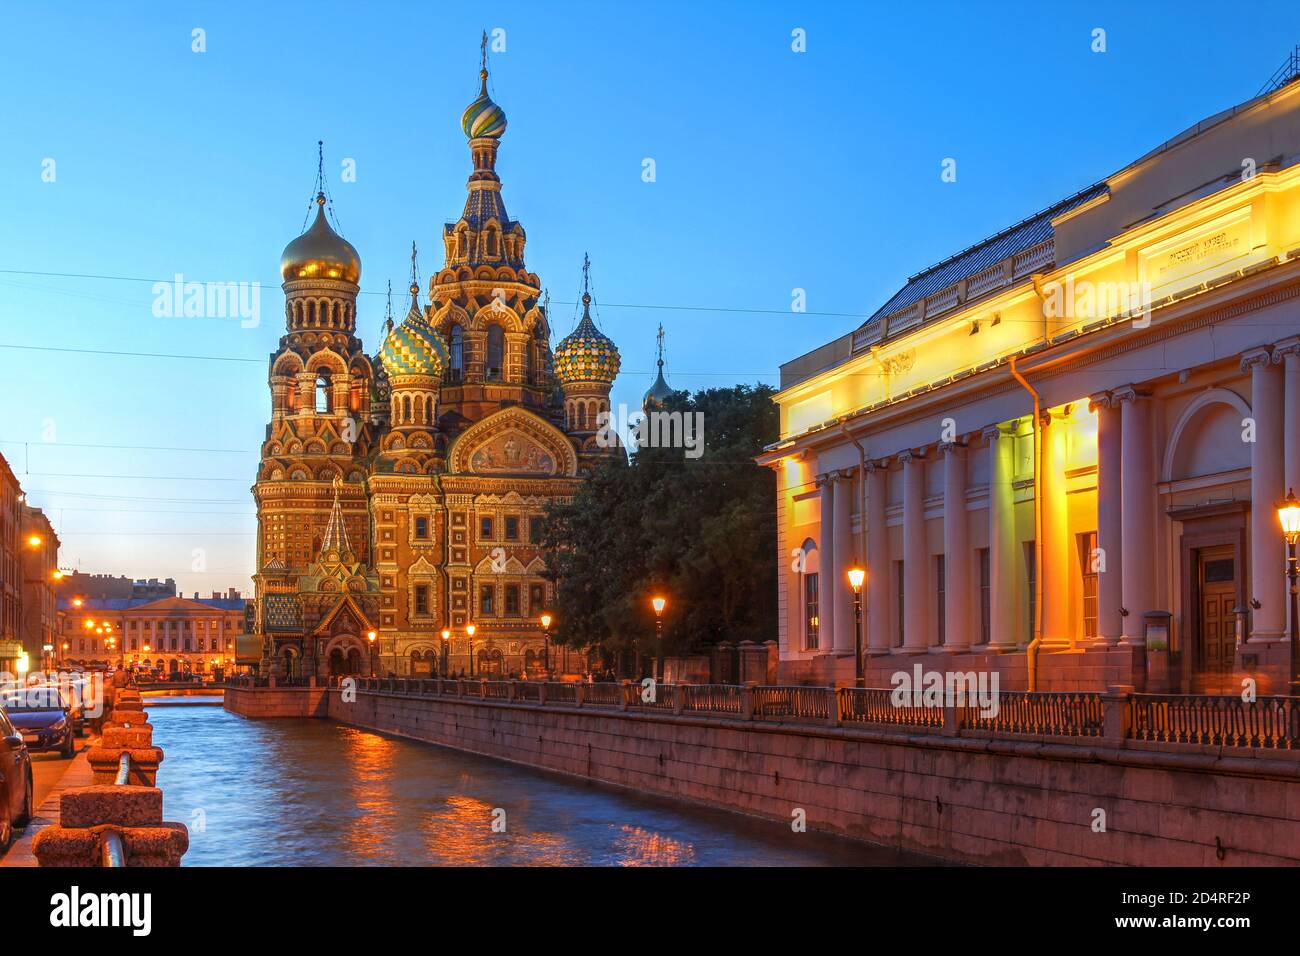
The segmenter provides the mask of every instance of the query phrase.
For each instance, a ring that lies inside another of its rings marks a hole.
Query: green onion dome
[[[575,329],[559,343],[554,352],[554,368],[557,379],[563,384],[582,382],[612,383],[617,376],[620,366],[620,356],[615,344],[596,327],[590,315],[591,295],[583,294],[584,313],[581,320]]]
[[[471,139],[483,137],[500,138],[507,128],[506,114],[488,95],[486,85],[488,72],[484,69],[481,73],[482,86],[480,94],[465,110],[462,116],[462,128],[466,136]]]
[[[448,351],[441,338],[428,323],[418,306],[418,287],[412,287],[413,300],[411,310],[403,322],[390,328],[380,349],[379,358],[390,380],[399,376],[423,376],[440,378],[448,364]]]

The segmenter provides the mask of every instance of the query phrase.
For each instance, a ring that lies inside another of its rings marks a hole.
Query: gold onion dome
[[[412,306],[403,322],[390,328],[380,349],[379,358],[389,379],[401,376],[422,376],[440,378],[448,364],[448,351],[441,338],[428,323],[418,305],[418,286],[412,285]]]
[[[462,116],[462,128],[466,136],[471,139],[483,137],[499,139],[508,127],[505,113],[487,94],[487,70],[483,69],[480,74],[482,86],[480,94],[465,110]]]
[[[318,208],[315,220],[307,231],[289,243],[282,252],[281,271],[283,280],[287,282],[302,279],[338,279],[358,285],[361,272],[359,255],[354,247],[331,227],[325,213],[325,197],[322,191],[316,198]]]
[[[596,327],[590,315],[591,295],[584,293],[582,298],[584,309],[582,319],[574,330],[559,343],[553,355],[555,375],[561,383],[593,382],[612,383],[618,374],[620,366],[620,355],[613,341]]]
[[[643,411],[664,407],[668,398],[675,392],[667,383],[663,373],[664,363],[663,353],[664,349],[664,331],[661,323],[657,335],[657,376],[653,384],[644,394],[642,404]]]

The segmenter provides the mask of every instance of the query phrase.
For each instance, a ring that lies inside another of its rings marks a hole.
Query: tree
[[[595,472],[570,502],[553,504],[547,514],[542,540],[550,579],[557,585],[555,641],[573,647],[602,646],[606,652],[628,651],[637,639],[646,653],[653,647],[654,617],[648,599],[658,590],[669,600],[664,622],[665,651],[671,654],[723,640],[768,640],[776,637],[775,484],[772,472],[755,464],[754,458],[778,436],[779,416],[771,387],[742,385],[672,395],[663,411],[703,418],[703,453],[691,458],[683,447],[648,447],[637,450],[628,461],[617,455]]]

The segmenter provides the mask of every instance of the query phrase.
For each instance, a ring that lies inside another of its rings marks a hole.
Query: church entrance
[[[503,673],[503,656],[500,649],[483,649],[478,652],[478,675],[490,679],[499,679]]]

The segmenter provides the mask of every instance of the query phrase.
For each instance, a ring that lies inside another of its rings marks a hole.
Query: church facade
[[[488,95],[485,62],[480,93],[461,117],[472,163],[463,215],[442,228],[444,263],[421,296],[413,261],[410,310],[399,323],[390,316],[377,354],[369,354],[356,331],[361,257],[330,223],[322,184],[313,225],[285,248],[281,261],[287,330],[270,359],[271,414],[254,489],[258,516],[255,631],[262,644],[262,672],[294,678],[348,674],[537,674],[555,663],[541,618],[553,599],[540,551],[541,520],[549,502],[570,497],[593,467],[622,448],[597,440],[597,415],[608,410],[610,389],[619,369],[619,352],[591,318],[591,295],[584,290],[582,319],[552,351],[550,322],[540,280],[525,264],[526,232],[506,211],[495,165],[506,116]]]

